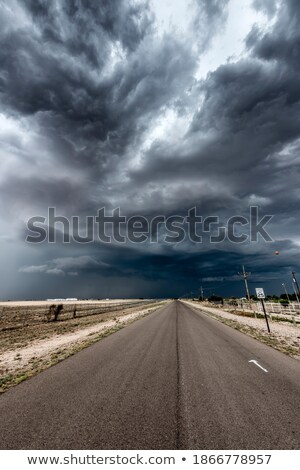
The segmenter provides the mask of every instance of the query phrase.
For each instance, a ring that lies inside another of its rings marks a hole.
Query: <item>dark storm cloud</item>
[[[248,58],[221,66],[197,85],[193,92],[196,100],[199,95],[200,111],[194,114],[192,124],[181,145],[175,148],[164,141],[154,144],[145,158],[143,167],[132,172],[134,182],[150,183],[154,177],[162,182],[176,181],[179,192],[183,181],[209,181],[214,188],[205,195],[201,194],[201,184],[194,186],[194,201],[208,214],[225,207],[225,213],[245,213],[250,204],[262,205],[263,211],[275,215],[272,230],[275,238],[281,239],[283,226],[285,235],[298,238],[300,160],[298,156],[300,125],[299,57],[300,50],[299,33],[299,3],[290,1],[282,4],[279,16],[271,32],[265,33],[256,28],[249,34],[246,44],[253,54]],[[294,253],[298,246],[288,241],[283,246],[286,260],[285,266],[298,262],[287,254]],[[265,247],[265,273],[273,263],[273,247]],[[182,203],[188,206],[183,190]],[[226,189],[230,188],[230,198]]]
[[[273,63],[262,63],[253,58],[222,66],[199,85],[199,93],[204,93],[204,100],[200,112],[195,114],[189,131],[182,146],[176,149],[168,146],[167,142],[152,146],[142,169],[133,171],[132,176],[135,182],[141,181],[145,184],[154,178],[164,181],[171,179],[178,182],[176,188],[184,187],[183,181],[188,180],[193,183],[189,190],[194,196],[198,204],[202,200],[208,212],[223,204],[231,206],[233,212],[241,210],[239,200],[247,200],[252,194],[269,199],[276,214],[280,207],[291,209],[296,206],[292,187],[296,189],[299,176],[299,161],[293,161],[293,172],[289,169],[287,158],[278,156],[283,147],[299,137],[300,115],[298,77],[289,70],[283,70],[281,66]],[[283,200],[279,192],[284,190],[287,178],[289,181],[290,195],[286,194]],[[188,193],[184,192],[183,201]],[[213,183],[214,190],[209,189]],[[275,207],[279,199],[279,207]]]
[[[148,2],[103,1],[26,1],[12,1],[10,8],[2,9],[0,40],[0,86],[1,108],[8,130],[0,131],[1,146],[7,162],[0,187],[3,221],[13,226],[16,220],[46,213],[48,206],[56,206],[62,214],[95,215],[98,208],[120,206],[129,216],[137,212],[150,217],[159,214],[186,214],[186,210],[197,205],[202,215],[219,215],[225,219],[233,215],[248,214],[250,205],[261,205],[261,212],[276,215],[270,225],[275,243],[267,245],[232,247],[228,243],[213,249],[206,244],[196,247],[186,243],[173,247],[160,245],[156,250],[148,246],[130,247],[102,246],[96,243],[83,247],[64,247],[58,239],[57,247],[30,247],[27,261],[21,256],[19,277],[50,275],[53,290],[70,275],[78,289],[87,275],[92,287],[81,287],[85,295],[94,295],[94,281],[97,275],[123,282],[128,279],[136,283],[136,294],[147,282],[152,295],[163,295],[161,288],[172,295],[189,285],[198,286],[202,278],[220,285],[234,284],[239,266],[244,263],[261,278],[276,277],[274,250],[278,248],[286,254],[279,267],[283,276],[296,261],[299,208],[299,187],[300,107],[299,74],[300,35],[298,31],[300,8],[298,1],[275,2],[254,0],[253,5],[276,22],[267,29],[252,28],[245,43],[247,50],[244,58],[228,61],[199,81],[194,78],[200,56],[212,45],[212,39],[225,25],[228,12],[228,0],[198,0],[194,2],[194,14],[189,39],[172,34],[157,35],[155,19]],[[159,121],[164,122],[168,113],[189,123],[181,138],[176,138],[176,130],[167,131],[160,137],[149,138]],[[166,288],[171,278],[175,288]]]
[[[120,160],[125,158],[127,147],[142,139],[144,131],[160,109],[176,99],[186,79],[190,80],[190,75],[195,65],[187,45],[168,35],[159,41],[155,36],[150,36],[152,17],[146,3],[138,5],[119,1],[96,4],[92,2],[85,3],[83,8],[80,2],[34,2],[25,4],[32,17],[34,29],[23,27],[11,30],[2,36],[0,58],[2,72],[0,80],[2,103],[8,114],[28,116],[33,116],[41,134],[45,136],[43,144],[51,154],[54,164],[67,168],[71,166],[81,172],[83,181],[85,172],[90,185],[96,186],[115,170]],[[55,188],[55,177],[34,174],[32,184],[13,175],[11,189],[4,187],[4,194],[8,199],[16,186],[18,198],[23,191],[26,200],[41,202],[46,199],[68,206],[75,195],[73,206],[82,192],[82,187],[76,188],[67,176],[65,182],[57,180]],[[85,208],[89,191],[84,190],[87,196],[81,200]],[[98,199],[99,204],[105,199],[101,193]],[[91,50],[96,57],[90,57]],[[36,156],[40,164],[40,156]]]
[[[114,41],[120,41],[127,50],[132,51],[137,47],[144,36],[151,28],[153,21],[153,15],[150,10],[147,2],[137,3],[127,2],[123,0],[109,0],[101,1],[101,5],[93,0],[69,0],[62,2],[42,0],[30,0],[24,5],[32,15],[33,19],[39,23],[44,40],[49,41],[64,47],[74,56],[83,54],[94,66],[104,62],[105,57],[99,48],[105,40],[104,33]]]
[[[250,33],[247,41],[248,47],[252,49],[252,53],[257,57],[267,61],[276,61],[279,66],[284,67],[286,73],[290,68],[295,79],[295,73],[299,73],[300,61],[300,35],[299,31],[300,11],[300,3],[294,0],[288,0],[281,3],[280,8],[280,13],[272,31],[267,33],[256,28]],[[294,83],[294,87],[291,87],[291,91],[295,91],[299,92]]]
[[[250,289],[252,294],[256,285],[264,285],[269,293],[277,289],[278,273],[279,269],[282,276],[281,280],[289,279],[291,267],[294,263],[293,255],[279,257],[262,252],[258,258],[257,253],[215,250],[199,247],[198,251],[192,254],[174,251],[170,248],[159,254],[154,254],[149,251],[140,252],[126,247],[110,246],[107,253],[101,249],[101,254],[97,254],[97,248],[93,253],[93,257],[86,255],[76,256],[54,259],[43,259],[44,264],[22,266],[19,270],[20,274],[29,276],[40,281],[58,283],[63,276],[65,283],[71,277],[78,290],[84,279],[84,286],[93,285],[88,289],[89,295],[97,295],[107,296],[108,279],[113,280],[113,289],[109,295],[119,296],[124,286],[129,285],[134,282],[138,290],[142,286],[151,286],[149,296],[182,296],[193,291],[195,295],[200,295],[199,287],[202,283],[205,290],[205,295],[218,294],[236,295],[244,292],[244,285],[238,274],[241,270],[243,263],[251,273],[250,282]],[[296,253],[296,248],[289,241],[285,241],[280,244],[282,252]],[[104,260],[109,258],[109,266]],[[148,292],[144,287],[140,292]],[[95,280],[98,287],[94,287]]]
[[[33,2],[27,5],[32,15],[35,29],[23,28],[9,31],[1,37],[0,59],[2,72],[0,78],[2,102],[8,113],[28,115],[33,115],[50,142],[54,159],[84,169],[99,176],[114,170],[119,158],[123,157],[128,146],[141,138],[151,119],[164,107],[177,98],[195,66],[192,56],[187,45],[168,35],[161,40],[149,35],[151,28],[151,16],[146,4],[130,6],[128,2],[89,3],[83,5],[79,2]],[[95,58],[88,57],[92,50]]]
[[[275,53],[263,56],[262,52],[266,42],[270,43],[280,37],[284,43],[287,29],[288,17],[293,25],[294,19],[288,15],[293,15],[292,2],[288,2],[284,9],[284,14],[275,25],[273,31],[267,35],[256,34],[255,38],[251,36],[253,56],[236,62],[220,66],[216,71],[208,75],[207,79],[199,83],[194,91],[195,100],[199,97],[200,112],[195,113],[189,130],[181,147],[171,148],[166,141],[153,145],[145,159],[144,167],[131,173],[136,180],[143,177],[150,182],[155,174],[164,181],[171,177],[176,180],[204,178],[227,185],[231,188],[231,195],[243,199],[254,193],[262,197],[279,198],[278,190],[283,188],[288,177],[291,188],[296,187],[299,168],[299,160],[293,160],[293,172],[290,171],[287,159],[294,157],[279,155],[286,145],[297,140],[300,136],[300,98],[298,66],[298,53],[300,49],[297,42],[298,30],[288,29],[288,44],[282,47],[291,49],[290,41],[294,43],[291,54],[281,54],[280,49],[275,47],[278,61],[274,61]],[[293,199],[292,194],[280,203],[288,206]],[[295,59],[294,68],[290,67],[291,56]],[[295,143],[295,148],[290,150],[296,154],[298,147]],[[246,42],[249,46],[250,36]]]

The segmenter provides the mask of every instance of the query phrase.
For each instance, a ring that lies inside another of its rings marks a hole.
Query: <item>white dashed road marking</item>
[[[263,367],[255,360],[250,360],[249,363],[254,363],[254,364],[265,372],[268,373],[268,370]]]

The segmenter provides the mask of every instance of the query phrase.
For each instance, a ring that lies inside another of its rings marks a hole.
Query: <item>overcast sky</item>
[[[206,294],[244,295],[244,285],[237,275],[243,264],[252,273],[250,287],[265,287],[267,291],[281,293],[283,281],[292,292],[291,271],[300,272],[299,198],[300,136],[300,0],[126,0],[94,1],[0,0],[0,192],[1,242],[0,265],[1,275],[0,298],[95,297],[141,297],[180,296],[204,286]],[[235,215],[247,216],[252,205],[259,206],[260,215],[274,215],[267,228],[274,241],[236,244],[225,242],[217,245],[192,243],[186,240],[182,243],[104,244],[96,240],[84,245],[56,243],[29,244],[25,242],[27,220],[36,215],[46,216],[48,207],[55,207],[59,215],[95,216],[99,208],[106,207],[108,211],[118,206],[126,216],[141,214],[148,218],[158,215],[181,215],[194,206],[202,216],[218,216],[223,220]]]

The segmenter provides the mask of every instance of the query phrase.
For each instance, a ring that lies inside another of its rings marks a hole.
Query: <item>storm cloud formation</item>
[[[252,273],[252,283],[263,283],[272,293],[280,290],[281,283],[300,268],[298,224],[299,205],[300,93],[299,79],[300,57],[300,6],[298,1],[249,0],[243,14],[252,14],[255,19],[242,33],[243,52],[237,54],[234,39],[231,54],[224,58],[216,45],[216,38],[226,38],[228,25],[238,3],[234,0],[195,0],[185,3],[187,23],[183,32],[178,24],[162,30],[153,3],[143,0],[82,1],[14,0],[0,3],[0,75],[1,227],[1,267],[5,276],[0,296],[4,298],[132,296],[178,296],[191,291],[198,292],[201,284],[211,293],[243,295],[243,286],[236,275],[243,263]],[[85,217],[105,206],[109,211],[118,206],[128,216],[140,214],[148,218],[158,215],[181,215],[194,206],[203,217],[218,215],[223,221],[234,215],[248,215],[250,206],[259,206],[261,214],[275,215],[268,228],[274,243],[263,242],[236,244],[225,242],[217,246],[187,242],[176,244],[105,245],[96,241],[85,245],[41,244],[31,245],[25,244],[25,223],[31,216],[47,214],[48,207],[54,207],[60,215]],[[203,60],[209,53],[219,57],[219,64],[203,72]],[[179,8],[180,0],[168,8]],[[277,248],[281,253],[280,258],[273,255]]]

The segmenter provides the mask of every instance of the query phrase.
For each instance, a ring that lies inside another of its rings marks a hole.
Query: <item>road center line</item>
[[[255,363],[254,364],[265,372],[268,373],[268,370],[263,367],[255,360],[251,360],[247,362],[251,363]]]

